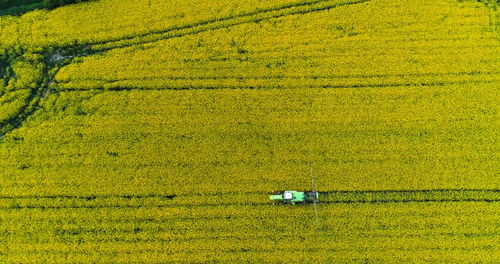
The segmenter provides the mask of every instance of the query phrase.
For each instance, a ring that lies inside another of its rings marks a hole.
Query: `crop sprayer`
[[[316,191],[315,182],[312,169],[312,163],[310,163],[310,171],[312,183],[312,191],[303,191],[305,192],[300,191],[288,190],[283,192],[279,192],[275,193],[268,198],[274,202],[281,202],[286,204],[290,204],[292,205],[300,203],[300,204],[313,203],[314,207],[316,222],[317,229],[319,230],[319,222],[317,206],[318,201],[319,197],[319,193]]]
[[[296,191],[290,190],[292,191],[285,191],[281,193],[276,193],[270,196],[270,200],[277,201],[281,201],[285,203],[292,204],[301,203],[305,204],[306,203],[312,203],[317,201],[319,197],[319,193],[314,191],[310,192],[306,192]]]

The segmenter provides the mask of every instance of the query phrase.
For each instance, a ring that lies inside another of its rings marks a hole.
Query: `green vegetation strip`
[[[19,15],[38,9],[44,8],[53,9],[61,6],[88,1],[89,0],[0,0],[0,16],[9,15]]]
[[[0,10],[0,16],[11,15],[18,15],[32,11],[38,9],[44,8],[46,6],[42,3],[40,2],[38,3],[34,3],[25,5],[17,6],[6,9],[4,9]]]

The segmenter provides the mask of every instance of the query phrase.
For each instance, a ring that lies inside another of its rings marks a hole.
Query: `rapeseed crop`
[[[242,263],[304,262],[309,263],[498,263],[498,211],[499,207],[497,94],[499,79],[498,7],[495,1],[354,0],[204,1],[167,1],[99,0],[16,16],[0,16],[0,262],[13,263],[202,263],[209,262]],[[272,205],[267,196],[277,190],[309,190],[311,164],[320,194],[318,226],[311,206]]]

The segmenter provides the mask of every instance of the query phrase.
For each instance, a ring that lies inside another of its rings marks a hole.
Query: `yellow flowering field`
[[[500,83],[500,47],[498,27],[498,5],[496,1],[418,0],[253,0],[231,1],[98,0],[60,7],[52,10],[36,10],[20,16],[0,16],[0,263],[462,263],[499,263],[500,208],[498,94]],[[317,223],[313,206],[274,204],[268,198],[275,191],[311,189],[311,170],[320,194]]]

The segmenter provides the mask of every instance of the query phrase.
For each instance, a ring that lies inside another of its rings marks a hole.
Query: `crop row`
[[[223,261],[235,260],[252,261],[247,254],[260,256],[263,262],[286,260],[291,256],[302,258],[316,258],[321,262],[332,260],[354,261],[361,257],[373,260],[396,262],[401,261],[421,261],[424,254],[433,253],[423,258],[433,261],[456,259],[463,261],[496,261],[494,252],[499,249],[494,236],[499,233],[495,223],[495,215],[498,205],[483,203],[459,203],[455,204],[369,205],[320,205],[320,231],[316,230],[311,207],[293,207],[287,208],[271,206],[261,207],[234,206],[215,208],[152,209],[132,210],[126,209],[74,210],[40,210],[34,209],[14,211],[2,214],[4,218],[0,225],[3,242],[0,249],[8,261],[32,262],[35,258],[55,262],[63,258],[87,261],[108,259],[113,256],[113,260],[127,257],[132,258],[141,256],[152,262],[159,259],[167,261]],[[206,216],[223,216],[219,218],[203,218]],[[215,250],[219,254],[211,255]]]
[[[198,34],[204,32],[227,28],[243,24],[256,23],[266,20],[279,18],[294,15],[298,15],[327,10],[334,8],[343,6],[363,3],[370,0],[317,0],[313,1],[305,1],[295,4],[288,5],[267,9],[253,11],[242,15],[235,15],[223,18],[220,18],[209,21],[198,22],[191,25],[187,25],[171,29],[164,32],[160,32],[114,42],[110,42],[103,44],[93,45],[92,49],[98,51],[132,46],[145,43],[154,42],[159,40],[175,38]]]
[[[0,17],[1,39],[0,48],[21,46],[32,49],[41,49],[71,46],[75,44],[84,44],[103,43],[142,36],[154,33],[184,28],[205,22],[223,20],[229,17],[236,17],[249,14],[302,6],[324,2],[333,2],[325,0],[281,0],[270,2],[251,0],[237,2],[223,1],[212,3],[196,0],[181,3],[177,1],[137,1],[129,0],[117,2],[110,0],[92,2],[60,8],[53,12],[41,11],[32,12],[22,18],[6,17]],[[65,18],[73,17],[69,20]],[[141,21],[140,25],[136,21]]]
[[[408,19],[409,13],[391,13],[400,10],[398,6],[384,8],[391,15],[368,25],[362,17],[368,9],[358,6],[349,6],[350,12],[335,10],[280,18],[257,24],[244,24],[234,27],[161,41],[145,45],[138,45],[84,58],[61,69],[56,76],[56,87],[63,90],[74,89],[161,89],[240,88],[331,87],[335,88],[398,85],[424,85],[446,83],[485,82],[498,82],[498,44],[493,33],[484,33],[484,27],[489,15],[479,8],[476,12],[452,10],[458,14],[446,23],[442,22],[443,11],[439,9],[432,12],[422,11],[411,16],[418,19],[403,26],[388,30],[386,25]],[[345,15],[360,11],[359,17]],[[450,31],[450,27],[459,29]]]
[[[251,90],[129,91],[97,93],[94,92],[67,92],[52,96],[42,103],[43,109],[21,128],[8,134],[0,146],[0,166],[5,176],[2,182],[3,194],[49,194],[49,185],[52,194],[103,193],[127,192],[185,194],[201,189],[208,193],[222,190],[226,192],[271,191],[290,188],[310,189],[309,162],[314,161],[314,172],[318,177],[318,184],[323,190],[473,188],[494,188],[498,186],[494,181],[496,130],[493,123],[495,112],[489,107],[496,103],[490,95],[497,86],[468,84],[451,86],[366,88],[360,91],[351,89]]]

